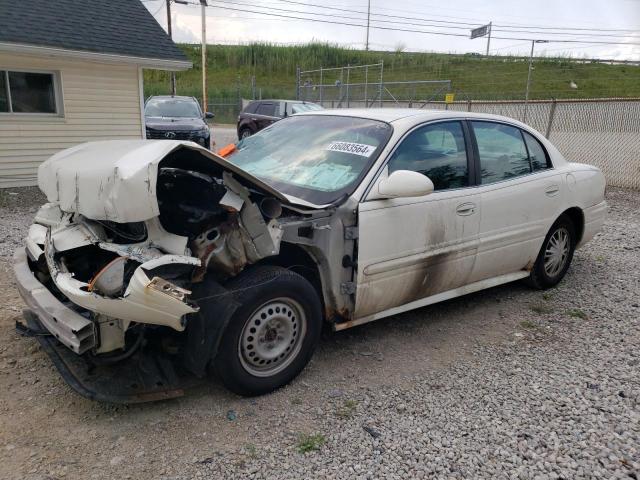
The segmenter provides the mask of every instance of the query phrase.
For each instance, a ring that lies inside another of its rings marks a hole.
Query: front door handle
[[[463,203],[456,208],[456,213],[461,216],[468,216],[474,214],[476,209],[476,205],[473,203]]]
[[[552,197],[558,194],[560,190],[560,189],[559,185],[555,184],[546,187],[545,192],[546,195]]]

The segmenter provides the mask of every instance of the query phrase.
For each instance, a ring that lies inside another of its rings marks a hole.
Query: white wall
[[[140,69],[135,65],[100,64],[76,59],[64,59],[0,53],[0,70],[38,70],[59,72],[62,96],[63,112],[62,116],[40,115],[0,114],[0,187],[35,185],[38,165],[59,150],[91,140],[142,138],[143,132],[141,116],[140,81]]]

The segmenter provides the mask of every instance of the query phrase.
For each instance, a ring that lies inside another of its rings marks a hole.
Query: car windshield
[[[236,151],[227,156],[228,160],[281,192],[319,205],[331,203],[353,192],[386,144],[392,133],[392,128],[388,123],[367,119],[338,116],[309,116],[288,117],[238,143]]]
[[[292,114],[300,113],[310,111],[322,110],[323,108],[320,106],[316,104],[310,103],[296,103],[292,104],[291,109]]]
[[[152,98],[147,103],[145,109],[145,115],[149,117],[175,117],[192,118],[201,117],[199,106],[194,100],[190,99],[164,98]]]

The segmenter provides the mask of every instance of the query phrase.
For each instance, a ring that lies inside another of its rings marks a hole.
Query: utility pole
[[[202,70],[202,108],[205,113],[208,111],[207,104],[208,104],[207,97],[206,70],[207,45],[206,32],[206,14],[207,0],[200,0],[201,8],[202,30],[202,44],[201,48],[202,52],[201,64]]]
[[[368,51],[369,49],[369,36],[370,18],[370,14],[371,0],[368,0],[367,22],[366,39],[366,45],[365,50]]]
[[[167,20],[167,29],[169,37],[172,39],[172,23],[171,6],[171,2],[186,5],[189,3],[185,0],[166,0]],[[171,95],[176,96],[176,80],[175,73],[173,70],[171,73]]]
[[[531,80],[533,67],[533,59],[534,47],[536,43],[548,43],[548,40],[531,40],[531,48],[529,60],[527,80],[526,88],[525,93],[525,101],[523,117],[523,122],[527,121],[526,120],[528,104],[530,87]]]
[[[488,31],[488,35],[486,52],[486,56],[489,56],[490,45],[491,37],[492,21],[490,21]]]
[[[172,40],[172,26],[171,9],[170,4],[171,6],[171,0],[166,0],[167,19],[168,35]],[[171,95],[176,96],[176,80],[175,73],[173,70],[171,73]]]

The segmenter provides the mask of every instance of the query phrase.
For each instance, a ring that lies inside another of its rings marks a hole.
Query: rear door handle
[[[474,214],[476,209],[476,205],[473,203],[463,203],[456,208],[456,213],[461,216],[468,216]]]
[[[560,189],[560,187],[556,184],[546,186],[545,193],[547,196],[552,197],[558,194]]]

